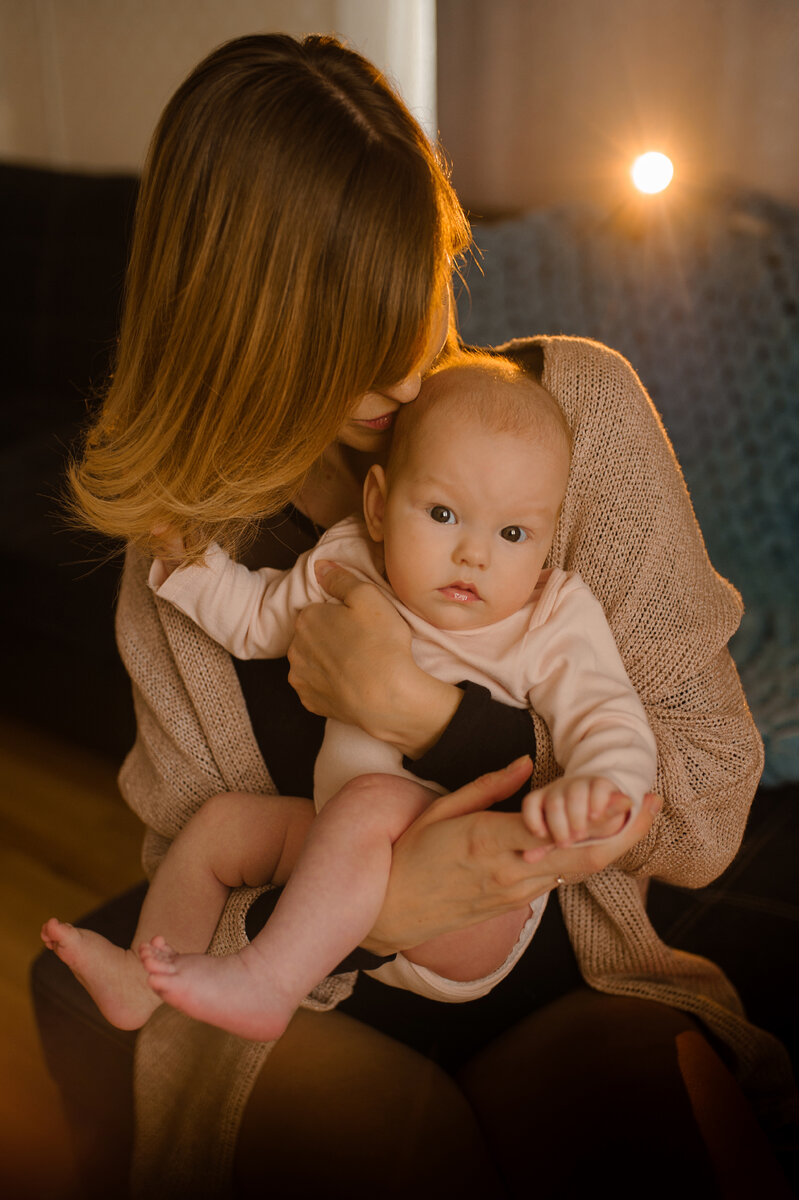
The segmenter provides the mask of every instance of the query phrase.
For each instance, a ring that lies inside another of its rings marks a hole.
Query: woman
[[[156,132],[142,184],[115,375],[71,484],[81,518],[130,544],[118,613],[119,645],[134,684],[139,736],[120,776],[124,795],[148,826],[144,862],[150,871],[190,814],[215,792],[238,789],[307,796],[323,717],[336,716],[400,747],[419,774],[451,789],[398,842],[386,902],[359,964],[514,907],[559,885],[568,938],[553,898],[540,934],[474,1035],[477,1012],[409,1010],[403,995],[348,973],[324,981],[271,1053],[161,1008],[140,1036],[137,1069],[137,1186],[150,1195],[224,1195],[234,1174],[240,1194],[361,1195],[550,1193],[619,1172],[657,1159],[657,1180],[712,1174],[713,1139],[691,1116],[702,1088],[738,1107],[738,1127],[752,1131],[752,1117],[690,1012],[731,1048],[742,1077],[774,1097],[780,1088],[778,1048],[741,1018],[734,991],[714,967],[663,948],[646,921],[642,897],[650,874],[697,886],[718,874],[736,851],[761,765],[759,743],[725,647],[741,613],[738,597],[710,568],[675,463],[646,397],[626,362],[601,347],[576,339],[544,339],[516,347],[560,402],[575,434],[575,458],[551,561],[580,570],[603,604],[659,741],[661,793],[612,845],[554,852],[532,865],[521,854],[537,845],[516,812],[483,812],[524,782],[506,764],[530,748],[530,717],[426,676],[412,663],[408,630],[373,590],[337,571],[329,587],[344,603],[305,612],[287,664],[239,664],[146,589],[147,560],[163,527],[175,528],[198,556],[214,538],[258,565],[286,566],[331,523],[358,507],[365,470],[386,451],[393,412],[416,397],[421,377],[455,339],[449,276],[468,239],[466,222],[444,172],[413,119],[369,64],[329,39],[242,38],[209,55],[171,100]],[[242,943],[252,892],[234,893],[214,942],[218,953]],[[555,772],[546,730],[536,718],[535,785]],[[608,1092],[593,1098],[584,1084],[607,1079]]]

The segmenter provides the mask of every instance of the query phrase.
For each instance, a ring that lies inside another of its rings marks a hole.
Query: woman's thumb
[[[484,810],[493,804],[510,796],[521,787],[532,771],[532,761],[529,755],[524,755],[514,761],[506,767],[481,776],[475,780],[453,792],[443,796],[432,804],[426,812],[435,814],[435,819],[444,819]]]
[[[315,574],[317,580],[327,594],[343,602],[347,599],[348,594],[359,581],[351,572],[330,560],[319,559],[314,565]]]

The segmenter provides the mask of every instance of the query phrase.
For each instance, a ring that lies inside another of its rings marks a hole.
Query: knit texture
[[[776,1039],[745,1022],[736,992],[715,965],[664,946],[648,921],[643,903],[647,876],[685,886],[703,886],[725,869],[739,848],[749,807],[762,769],[762,747],[726,645],[741,617],[740,596],[710,565],[674,455],[655,411],[629,364],[621,356],[590,340],[560,337],[537,339],[544,348],[544,384],[559,399],[574,432],[574,453],[570,480],[549,563],[579,571],[604,608],[629,675],[642,700],[658,744],[658,788],[666,802],[647,836],[613,867],[560,889],[560,901],[582,972],[590,985],[602,991],[663,1001],[695,1014],[731,1047],[739,1077],[765,1121],[775,1124],[798,1117],[787,1056]],[[146,581],[149,563],[129,552],[118,609],[118,643],[134,684],[140,735],[119,777],[125,798],[151,829],[146,842],[146,863],[152,871],[169,840],[205,799],[223,789],[274,790],[256,745],[229,656],[178,611],[152,595]],[[269,1049],[196,1023],[164,1006],[138,1035],[136,1072],[137,1135],[135,1177],[138,1195],[226,1196],[237,1130],[248,1094]],[[253,892],[233,894],[211,950],[226,953],[244,943],[243,915]],[[538,748],[533,784],[540,785],[557,774],[548,732],[536,718]],[[350,990],[352,978],[325,981],[309,1002],[318,1007],[332,1006]]]
[[[613,217],[589,207],[542,210],[475,230],[482,271],[468,271],[468,290],[459,297],[460,326],[467,341],[489,345],[539,329],[598,339],[624,352],[645,380],[677,452],[714,566],[741,591],[746,609],[742,627],[730,646],[766,750],[764,784],[799,779],[799,557],[795,547],[799,520],[799,213],[760,197],[732,191],[695,198],[668,194],[634,224],[623,211]]]

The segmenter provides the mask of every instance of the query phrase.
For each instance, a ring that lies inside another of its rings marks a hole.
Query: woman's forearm
[[[436,744],[452,721],[463,699],[463,691],[455,685],[444,683],[432,677],[411,663],[386,682],[388,706],[368,716],[364,728],[372,736],[393,745],[405,756],[414,760],[420,758]]]

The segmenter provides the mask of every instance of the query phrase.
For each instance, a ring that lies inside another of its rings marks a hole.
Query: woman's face
[[[393,385],[365,393],[342,426],[337,437],[338,442],[353,449],[375,454],[387,448],[394,417],[400,406],[415,399],[419,392],[422,378],[430,369],[445,344],[449,320],[449,295],[444,300],[436,317],[423,358],[409,375]]]

